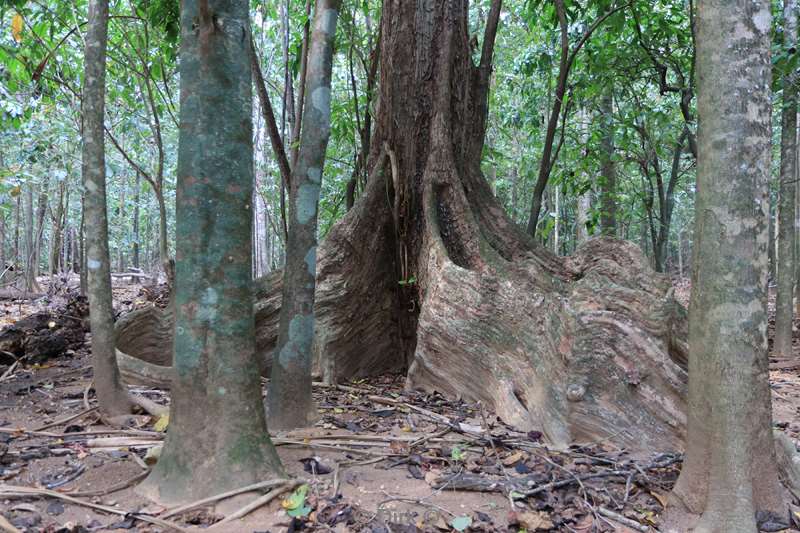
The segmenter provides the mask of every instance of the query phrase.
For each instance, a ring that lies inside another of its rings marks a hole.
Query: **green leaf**
[[[451,523],[451,526],[458,531],[465,531],[472,523],[472,518],[468,516],[460,516],[453,519]]]
[[[463,461],[465,457],[465,452],[458,446],[456,446],[452,449],[451,454],[451,458],[455,461]]]
[[[311,510],[305,503],[306,498],[309,488],[308,484],[303,484],[294,491],[289,497],[284,499],[281,503],[282,507],[286,510],[288,515],[294,517],[307,516]]]
[[[309,515],[312,510],[309,506],[305,505],[296,509],[288,510],[287,512],[288,516],[295,518],[300,517],[305,517]]]

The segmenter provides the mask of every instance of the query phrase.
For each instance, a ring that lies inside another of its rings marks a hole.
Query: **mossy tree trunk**
[[[786,522],[787,512],[779,482],[772,433],[772,412],[768,378],[766,297],[768,228],[767,222],[771,132],[770,57],[771,14],[768,0],[719,2],[715,0],[697,1],[698,142],[698,176],[695,231],[695,255],[689,333],[690,342],[688,436],[684,466],[673,494],[676,500],[668,526],[674,531],[756,533],[758,521]],[[694,530],[690,519],[700,516]]]
[[[170,429],[159,462],[139,490],[159,502],[174,503],[200,498],[283,474],[281,465],[268,435],[260,396],[259,364],[256,357],[251,274],[251,241],[253,169],[251,74],[249,60],[249,1],[189,0],[182,2],[180,62],[181,87],[180,128],[177,182],[177,264],[175,290],[174,374]]]

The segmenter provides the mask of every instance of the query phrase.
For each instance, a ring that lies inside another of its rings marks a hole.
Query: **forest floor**
[[[382,532],[439,531],[655,531],[682,458],[670,451],[651,457],[633,457],[609,443],[575,445],[564,451],[550,450],[541,443],[541,434],[517,432],[481,406],[436,395],[403,392],[403,376],[389,375],[332,387],[316,386],[314,392],[321,418],[314,428],[273,436],[287,473],[308,483],[308,492],[293,499],[287,493],[238,520],[213,525],[260,496],[252,493],[224,501],[218,507],[200,506],[175,515],[139,496],[133,488],[147,473],[146,455],[163,441],[164,433],[156,430],[159,421],[147,415],[134,416],[130,429],[111,429],[99,419],[91,387],[91,361],[85,346],[39,363],[25,363],[0,369],[0,530],[49,532],[206,530],[240,532],[291,531]],[[800,371],[771,371],[775,424],[796,440],[800,437]],[[42,302],[1,301],[0,328],[42,308]],[[129,310],[145,300],[141,286],[118,284],[113,292],[118,310]],[[165,405],[169,398],[163,391],[138,388],[135,392]],[[688,300],[688,282],[675,283],[679,299]],[[800,335],[794,347],[800,358]]]

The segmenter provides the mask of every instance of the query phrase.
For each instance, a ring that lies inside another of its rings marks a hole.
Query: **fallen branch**
[[[267,504],[281,494],[293,489],[303,483],[300,481],[290,481],[276,488],[233,513],[225,518],[221,521],[215,524],[215,526],[226,524],[243,517],[255,510]]]
[[[136,394],[129,394],[130,397],[133,403],[141,408],[151,416],[158,418],[169,414],[169,407],[159,404],[140,395]]]
[[[149,474],[149,470],[146,470],[139,473],[133,477],[127,480],[111,486],[111,487],[104,489],[100,489],[92,491],[75,492],[69,493],[73,497],[96,497],[105,496],[121,490],[123,490],[135,484],[143,479]]]
[[[95,411],[99,408],[96,407],[92,407],[82,411],[78,413],[49,423],[34,429],[34,431],[43,431],[50,428],[67,424],[71,422]]]
[[[615,512],[603,507],[598,507],[597,510],[598,514],[615,521],[629,528],[645,533],[651,530],[649,527]]]
[[[4,498],[17,498],[46,497],[58,499],[72,503],[81,506],[114,515],[133,518],[138,520],[169,529],[188,533],[188,530],[172,522],[153,517],[119,509],[113,507],[91,503],[74,497],[51,490],[29,487],[4,484],[0,486],[0,496]]]
[[[248,492],[274,487],[278,485],[284,484],[289,480],[283,479],[276,479],[253,484],[205,498],[191,503],[180,506],[168,511],[161,516],[165,519],[172,517],[201,506],[210,504]]]

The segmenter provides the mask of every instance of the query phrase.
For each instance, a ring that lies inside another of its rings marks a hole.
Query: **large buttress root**
[[[519,429],[540,431],[559,446],[577,440],[604,440],[639,451],[682,447],[685,423],[686,314],[672,296],[668,280],[652,271],[640,251],[633,245],[611,239],[594,239],[569,258],[557,257],[534,242],[508,218],[480,173],[491,66],[491,38],[485,41],[479,66],[473,63],[464,17],[469,12],[467,0],[384,1],[381,28],[380,102],[370,156],[370,174],[365,191],[347,215],[335,225],[318,249],[315,346],[317,371],[337,380],[408,369],[408,386],[479,400]],[[281,295],[280,272],[260,281],[256,299],[257,345],[267,370],[274,349]],[[141,341],[137,345],[150,352],[172,344]],[[149,362],[158,361],[152,354],[127,353]],[[499,2],[492,1],[495,26],[499,17]],[[121,350],[127,339],[120,334]]]

